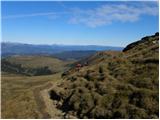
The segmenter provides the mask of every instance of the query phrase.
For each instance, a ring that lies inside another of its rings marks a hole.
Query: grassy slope
[[[40,95],[40,89],[50,89],[50,83],[54,84],[58,87],[53,88],[57,94],[61,97],[61,101],[58,102],[61,106],[60,110],[66,113],[79,118],[158,118],[158,84],[158,62],[157,64],[158,56],[158,45],[151,43],[142,44],[131,49],[124,53],[111,51],[107,52],[100,52],[93,56],[87,59],[89,65],[82,68],[79,72],[74,68],[70,70],[68,75],[63,78],[66,79],[61,81],[61,74],[59,73],[54,75],[26,77],[26,76],[10,74],[6,73],[2,73],[2,118],[63,118],[61,112],[57,112],[58,110],[53,107],[53,110],[49,106],[45,108],[44,104]],[[61,64],[59,61],[52,63],[54,59],[49,60],[45,58],[38,57],[40,58],[35,60],[31,57],[24,58],[19,57],[18,61],[16,56],[15,62],[21,62],[28,67],[36,67],[40,65],[47,64],[50,66],[57,64]],[[52,105],[48,103],[46,96],[47,92],[42,92],[47,102],[45,104]],[[58,82],[62,83],[57,86]],[[14,61],[13,57],[11,61]],[[152,39],[157,39],[158,37]]]
[[[45,108],[41,105],[43,105],[39,99],[37,100],[41,103],[39,105],[35,98],[39,98],[39,95],[35,96],[34,94],[35,88],[36,90],[36,94],[38,94],[37,90],[49,83],[55,82],[53,83],[55,83],[60,80],[60,74],[59,74],[44,76],[29,77],[18,75],[10,74],[6,73],[4,74],[3,72],[2,77],[2,82],[1,80],[2,86],[2,118],[49,118],[49,116],[44,115],[42,110]],[[44,108],[41,108],[42,107]]]
[[[3,72],[2,73],[2,101],[2,118],[49,118],[48,113],[45,112],[41,109],[44,109],[44,102],[42,105],[41,97],[40,99],[39,94],[40,90],[45,89],[50,86],[46,86],[46,84],[51,83],[55,83],[61,80],[60,75],[61,77],[61,73],[53,74],[55,75],[35,76],[29,77],[22,75],[18,74],[14,74]],[[21,64],[25,68],[37,68],[45,66],[49,66],[49,68],[55,72],[61,72],[66,69],[67,69],[67,65],[73,61],[67,61],[65,62],[58,59],[47,56],[14,56],[7,58],[7,62],[8,61],[15,64]],[[56,116],[56,112],[51,116]]]
[[[158,41],[159,35],[151,36],[143,41],[144,42],[136,43],[133,48],[128,48],[128,50],[124,52],[115,52],[111,51],[107,52],[100,52],[93,56],[87,60],[89,65],[84,67],[79,71],[73,68],[69,71],[67,76],[64,77],[64,81],[60,87],[63,88],[61,91],[55,91],[61,98],[63,102],[61,108],[64,111],[69,112],[79,118],[158,118],[159,112],[158,102],[159,104],[158,89],[159,84],[158,79],[158,71],[159,57],[158,59],[159,50]]]
[[[52,57],[46,56],[13,56],[6,59],[12,63],[18,64],[22,64],[23,67],[28,68],[36,68],[45,66],[49,66],[50,69],[59,73],[52,75],[38,76],[34,76],[30,77],[18,74],[14,74],[3,72],[2,73],[2,101],[2,118],[50,118],[50,116],[44,109],[45,107],[41,96],[40,95],[40,91],[44,89],[46,89],[52,86],[51,84],[50,86],[47,84],[54,83],[55,83],[61,80],[61,72],[68,68],[68,64],[73,62],[71,61],[65,61],[65,62]],[[56,116],[56,111],[54,111],[54,115],[51,116],[57,117]]]
[[[21,64],[23,66],[21,67],[28,68],[38,68],[48,66],[50,70],[54,72],[58,72],[63,70],[66,69],[66,65],[70,63],[69,62],[65,62],[55,58],[47,56],[13,56],[5,59],[11,63],[17,64]]]

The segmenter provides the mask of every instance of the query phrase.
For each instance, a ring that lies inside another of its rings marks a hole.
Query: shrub
[[[94,89],[95,87],[93,82],[89,81],[90,82],[86,83],[85,87],[89,89],[90,90]]]
[[[148,90],[142,89],[141,90],[135,91],[129,96],[129,103],[134,105],[140,108],[142,108],[146,110],[151,114],[155,114],[158,109],[157,103],[158,105],[158,99],[156,99],[154,98],[155,94],[156,94],[158,93],[154,93]]]
[[[137,87],[142,88],[147,88],[152,89],[153,87],[152,81],[148,78],[143,78],[139,79],[141,78],[135,78],[137,79],[130,80],[130,83]]]
[[[101,106],[97,106],[91,111],[89,119],[90,118],[100,119],[111,118],[112,114],[112,111],[111,110],[107,110],[101,107]]]
[[[113,95],[111,94],[107,94],[103,96],[102,97],[100,101],[101,107],[104,107],[106,109],[110,108],[112,104],[113,99]]]
[[[101,82],[98,82],[98,80],[95,84],[96,90],[98,93],[102,95],[108,93],[109,91],[108,92],[107,87],[105,83]]]
[[[70,72],[66,71],[62,73],[61,77],[65,77],[66,76],[70,74],[68,73]]]
[[[94,73],[88,70],[84,76],[84,78],[90,81],[94,81],[95,80],[95,76]]]
[[[102,96],[96,92],[94,92],[92,91],[91,95],[92,95],[94,102],[94,106],[102,104],[101,103]]]
[[[103,73],[104,71],[102,66],[99,66],[99,73]]]
[[[130,106],[127,106],[127,110],[128,118],[131,119],[140,119],[138,118],[144,119],[148,118],[148,116],[145,110],[143,109],[138,108],[132,105],[128,105]]]
[[[112,119],[121,119],[128,118],[128,116],[126,112],[126,109],[116,109],[112,114]]]
[[[101,73],[100,72],[98,79],[98,80],[103,81],[105,78],[106,77],[105,74]]]
[[[119,96],[116,94],[112,102],[112,108],[119,108],[121,106],[122,102],[122,101],[120,97],[121,96]]]

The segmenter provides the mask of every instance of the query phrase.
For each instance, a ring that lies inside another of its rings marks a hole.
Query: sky
[[[34,44],[52,44],[75,45],[98,45],[117,46],[121,46],[123,47],[132,42],[139,40],[143,37],[147,35],[153,35],[154,33],[159,31],[159,20],[158,1],[148,1],[144,2],[140,1],[135,2],[119,1],[115,2],[107,1],[100,2],[96,1],[88,2],[86,1],[76,2],[44,1],[25,1],[27,2],[21,1],[8,1],[4,1],[1,3],[2,29],[2,41],[9,42],[16,42]]]

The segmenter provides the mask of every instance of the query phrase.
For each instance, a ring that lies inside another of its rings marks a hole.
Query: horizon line
[[[55,43],[47,44],[43,43],[45,44],[41,43],[43,44],[39,43],[41,44],[32,43],[28,43],[18,42],[4,41],[1,41],[1,45],[3,43],[9,43],[18,44],[22,44],[35,45],[46,45],[50,46],[54,45],[61,46],[96,46],[109,47],[122,47],[123,48],[127,46],[128,45],[124,46],[118,46],[106,45],[102,45],[98,44],[100,45],[96,44],[83,44],[85,45],[81,44],[59,44]]]

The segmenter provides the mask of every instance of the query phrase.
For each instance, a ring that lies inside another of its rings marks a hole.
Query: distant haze
[[[39,54],[48,55],[54,55],[55,53],[57,56],[61,56],[63,55],[57,55],[58,52],[59,53],[65,54],[67,53],[69,55],[74,53],[75,54],[77,53],[75,52],[76,50],[78,55],[79,54],[83,52],[84,54],[89,53],[95,53],[97,51],[111,50],[115,50],[119,51],[123,49],[122,47],[105,46],[91,45],[85,45],[87,46],[79,45],[37,45],[29,44],[13,43],[8,43],[2,42],[1,44],[2,56],[19,55],[35,55]]]

